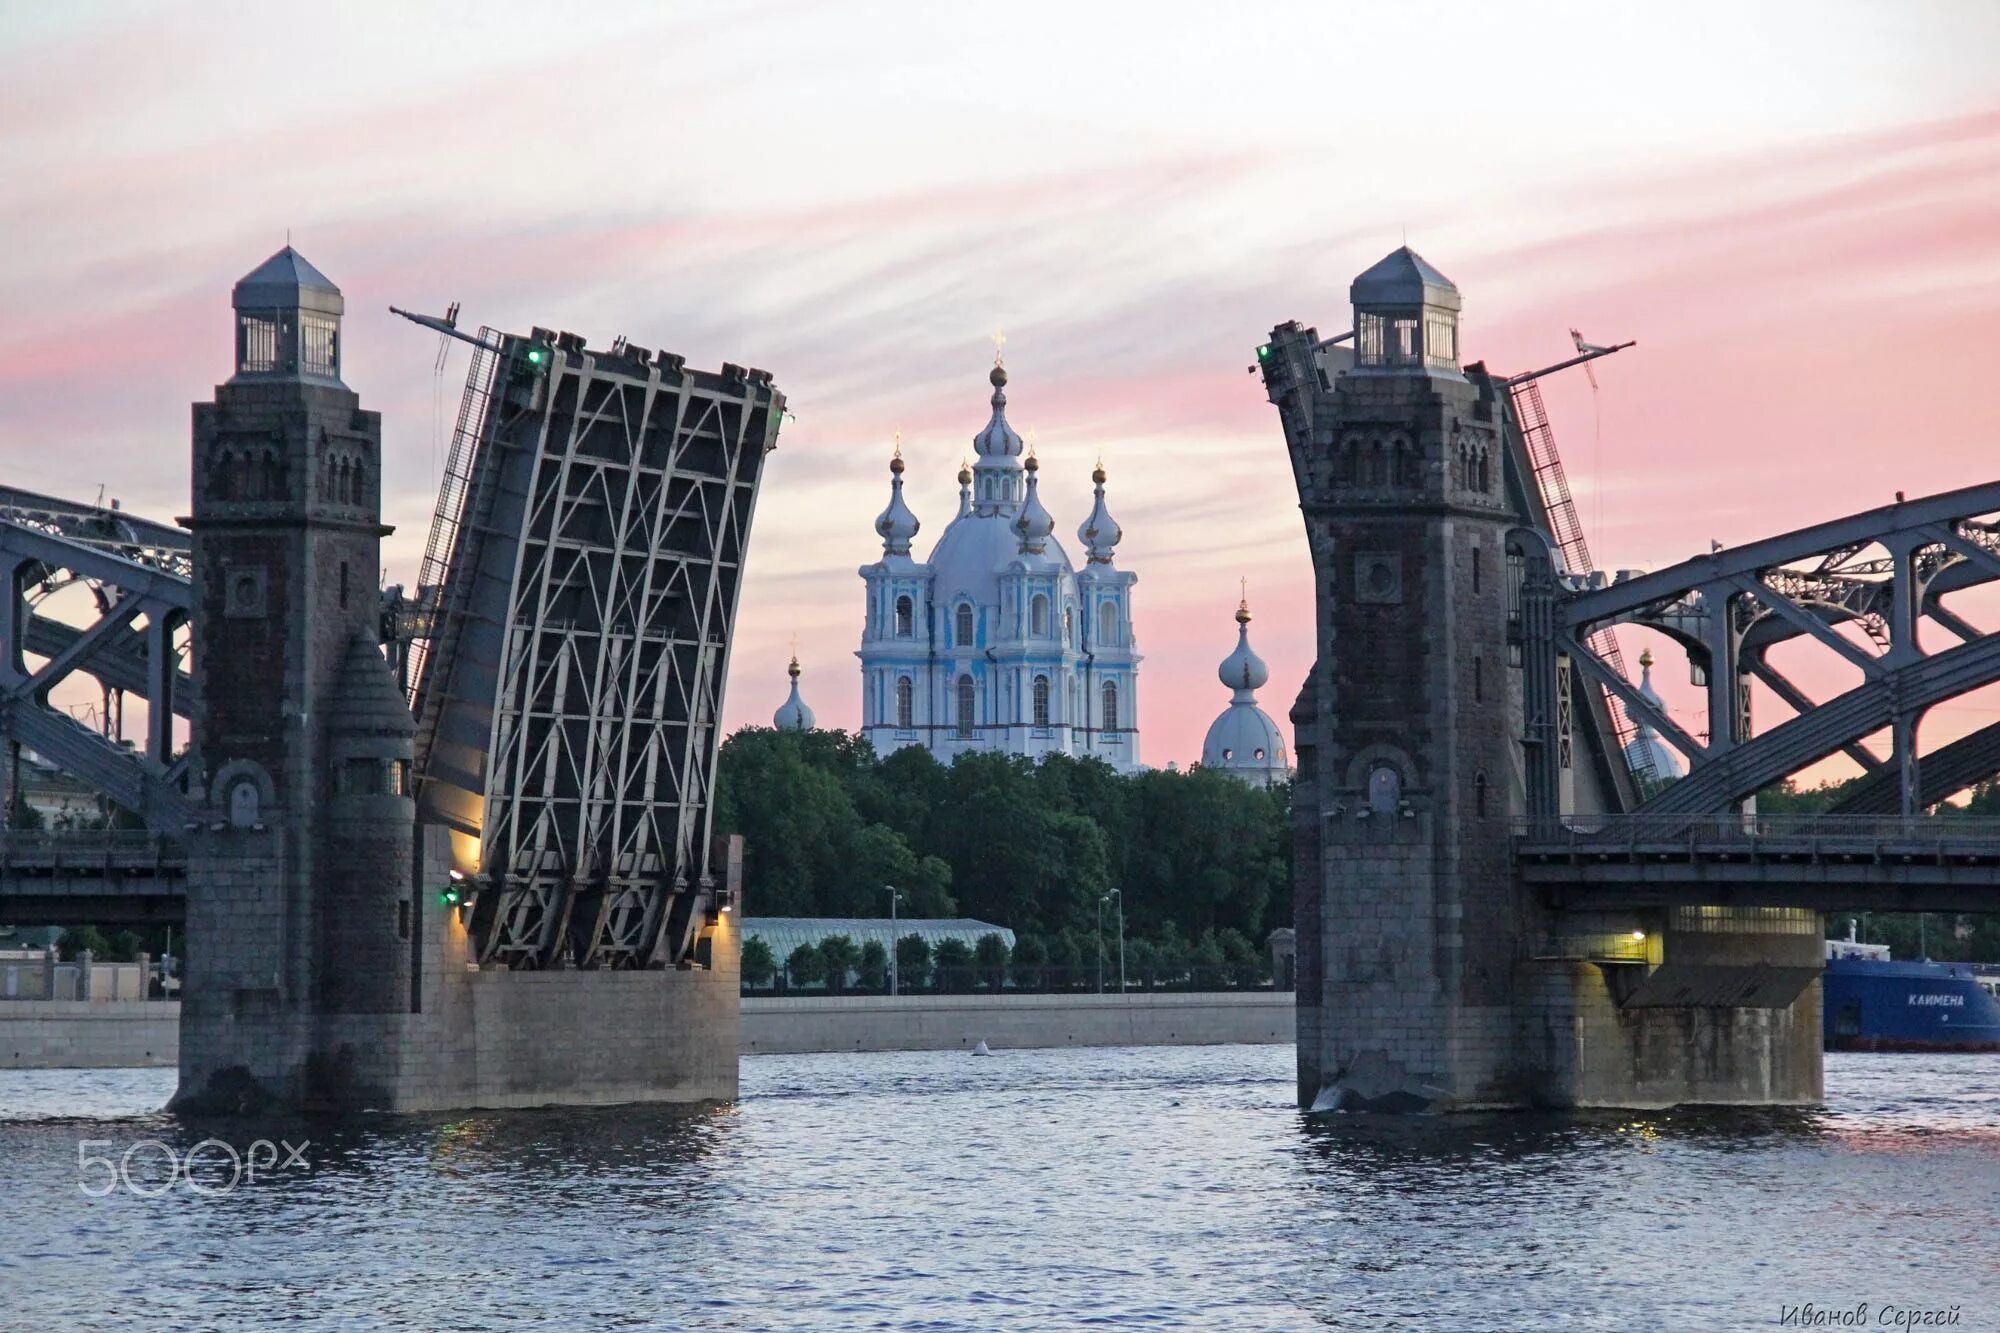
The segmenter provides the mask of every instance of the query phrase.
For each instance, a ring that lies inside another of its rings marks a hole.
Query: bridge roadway
[[[183,921],[185,914],[186,851],[172,839],[146,831],[118,830],[56,832],[0,830],[0,923],[23,925],[118,925]]]
[[[2000,819],[1936,817],[1730,814],[1647,813],[1570,817],[1556,825],[1515,821],[1516,862],[1523,882],[1543,891],[1555,906],[1584,910],[1658,906],[1747,906],[1794,907],[1825,911],[1988,911],[2000,903]]]

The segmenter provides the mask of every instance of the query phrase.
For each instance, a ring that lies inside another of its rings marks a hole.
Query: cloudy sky
[[[171,516],[186,511],[189,404],[228,374],[230,283],[291,238],[348,296],[347,380],[385,419],[390,581],[413,581],[462,360],[433,377],[434,339],[386,315],[389,302],[519,330],[540,324],[770,368],[793,407],[762,498],[727,709],[732,725],[770,718],[794,633],[822,725],[858,722],[859,566],[874,557],[891,437],[901,430],[923,549],[954,509],[954,469],[984,420],[991,331],[1006,329],[1011,420],[1037,434],[1046,498],[1066,535],[1086,513],[1089,465],[1102,452],[1135,590],[1147,758],[1187,762],[1225,697],[1212,668],[1229,649],[1238,578],[1250,580],[1257,646],[1274,668],[1265,706],[1280,717],[1311,658],[1310,572],[1276,418],[1244,367],[1272,324],[1291,318],[1342,331],[1348,278],[1407,238],[1465,292],[1464,352],[1508,371],[1561,359],[1570,329],[1640,343],[1602,368],[1597,395],[1573,372],[1547,391],[1592,546],[1606,567],[1653,565],[1890,499],[1992,478],[2000,417],[1990,369],[2000,345],[2000,7],[1972,3],[1087,5],[1067,4],[410,5],[28,4],[0,9],[0,461],[7,482]]]

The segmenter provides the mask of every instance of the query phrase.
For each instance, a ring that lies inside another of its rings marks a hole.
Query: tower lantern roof
[[[232,293],[232,306],[238,310],[302,309],[337,315],[344,314],[344,302],[339,288],[293,248],[287,245],[237,282]]]
[[[1350,301],[1355,306],[1429,306],[1456,311],[1461,309],[1460,294],[1454,283],[1408,246],[1402,246],[1356,277],[1350,285]]]

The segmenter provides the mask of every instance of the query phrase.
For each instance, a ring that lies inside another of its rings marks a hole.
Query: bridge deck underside
[[[1987,911],[2000,895],[2000,840],[1988,834],[1887,837],[1860,835],[1741,840],[1659,836],[1621,841],[1525,841],[1518,845],[1517,864],[1521,881],[1546,893],[1555,906],[1576,909],[1698,905],[1794,907],[1825,911]]]

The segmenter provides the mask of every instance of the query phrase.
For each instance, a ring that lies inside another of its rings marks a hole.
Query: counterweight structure
[[[688,370],[681,357],[624,343],[594,353],[577,336],[536,329],[526,337],[480,330],[426,556],[419,601],[434,609],[429,645],[411,660],[419,820],[448,825],[472,853],[470,930],[477,960],[518,969],[671,967],[688,957],[711,886],[708,855],[720,708],[746,549],[765,454],[774,447],[785,400],[766,372],[726,364],[718,374]]]

